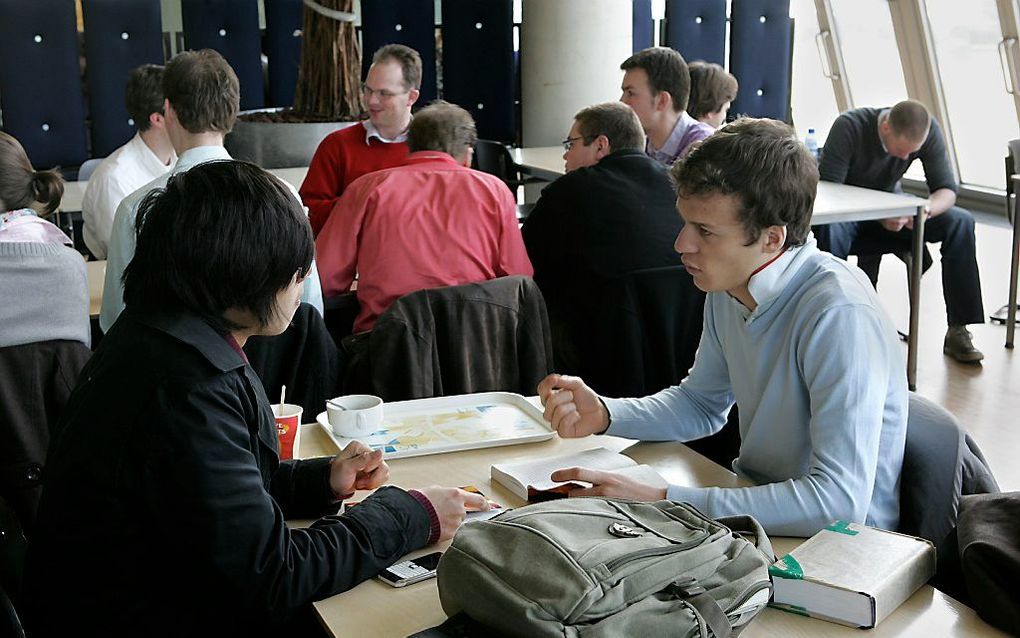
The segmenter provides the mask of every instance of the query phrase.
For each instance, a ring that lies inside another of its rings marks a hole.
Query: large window
[[[829,0],[841,49],[851,98],[854,107],[880,107],[889,106],[907,97],[907,93],[888,4],[888,0]]]
[[[814,0],[790,0],[790,17],[794,19],[794,37],[792,79],[792,117],[799,136],[803,139],[809,127],[815,129],[819,145],[824,143],[831,124],[839,113],[830,79],[825,76],[819,51],[815,44],[819,29]]]
[[[1020,137],[1020,129],[1012,96],[1006,92],[997,46],[1002,37],[995,0],[980,0],[963,3],[956,0],[926,0],[928,18],[934,43],[936,60],[951,126],[962,183],[1004,189],[1003,159],[1007,141]]]

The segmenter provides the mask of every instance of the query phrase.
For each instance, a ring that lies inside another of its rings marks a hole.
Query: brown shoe
[[[965,326],[950,326],[946,334],[944,341],[944,354],[948,355],[959,362],[966,363],[975,363],[981,361],[984,357],[983,353],[974,346],[972,340],[972,336]]]

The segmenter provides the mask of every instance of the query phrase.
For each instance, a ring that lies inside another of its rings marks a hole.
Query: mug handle
[[[356,429],[362,434],[368,434],[364,431],[367,425],[367,418],[364,412],[359,412],[355,415],[356,419]]]

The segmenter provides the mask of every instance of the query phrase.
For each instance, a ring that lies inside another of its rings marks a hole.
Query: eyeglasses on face
[[[565,151],[570,151],[572,148],[575,142],[579,141],[584,140],[585,145],[590,144],[593,138],[584,136],[578,136],[573,138],[569,137],[561,142],[561,144]]]
[[[401,95],[409,93],[409,89],[401,92],[394,92],[384,89],[373,89],[364,83],[361,86],[361,94],[367,99],[371,98],[373,94],[377,96],[382,100],[388,100]]]

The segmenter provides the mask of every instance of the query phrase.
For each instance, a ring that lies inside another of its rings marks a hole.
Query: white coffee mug
[[[383,420],[383,400],[379,397],[372,395],[346,395],[329,400],[326,405],[328,418],[332,431],[338,436],[346,438],[353,438],[364,437],[378,430]]]

